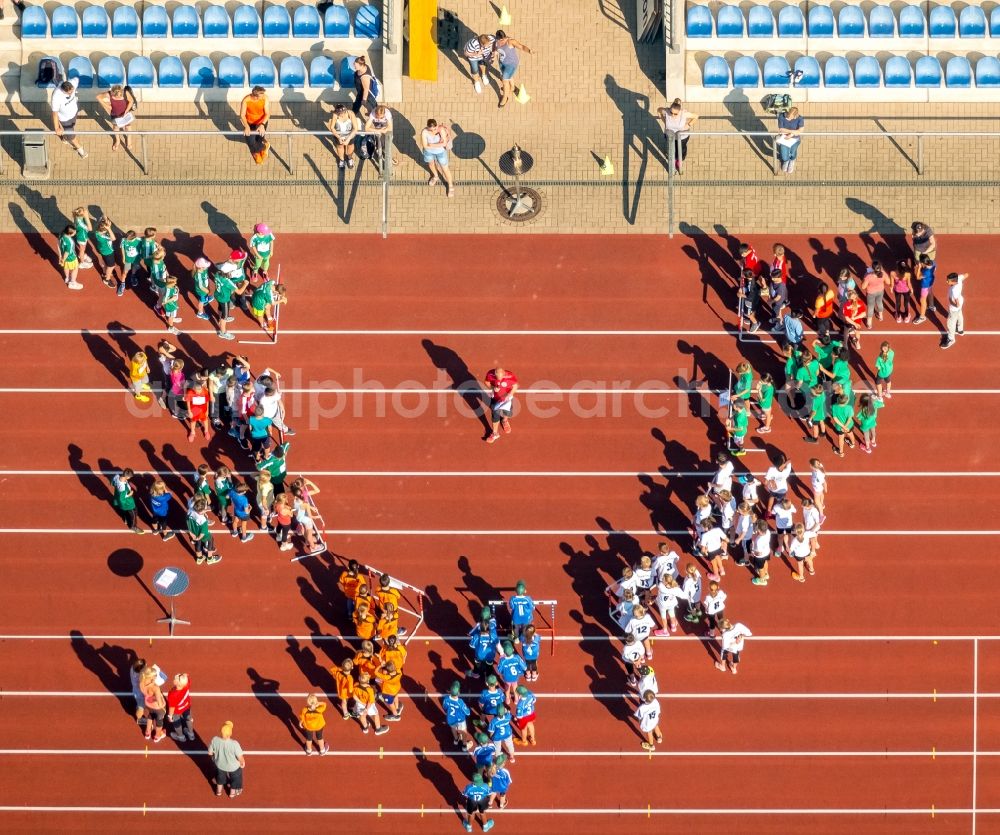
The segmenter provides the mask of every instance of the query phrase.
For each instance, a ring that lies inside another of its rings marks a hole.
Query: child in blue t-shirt
[[[541,639],[538,635],[534,626],[530,625],[525,628],[521,638],[521,653],[526,666],[525,681],[536,681],[538,678],[537,662],[540,654]]]
[[[167,490],[165,484],[161,479],[157,478],[152,484],[150,492],[150,505],[152,517],[151,524],[151,531],[155,534],[159,534],[164,542],[175,537],[175,532],[169,528],[167,520],[172,496]]]
[[[486,779],[491,791],[490,804],[502,809],[507,806],[507,792],[512,782],[512,777],[509,771],[505,766],[507,759],[505,755],[499,754],[496,758],[493,766],[487,772]]]
[[[518,581],[516,585],[516,594],[508,602],[508,606],[511,613],[513,632],[519,639],[522,635],[524,630],[532,621],[535,607],[533,599],[527,593],[525,581]]]
[[[513,644],[508,641],[503,643],[503,655],[496,664],[496,668],[503,682],[505,694],[505,701],[511,704],[516,701],[516,689],[522,675],[526,674],[527,668],[525,662],[520,656],[515,653]]]
[[[473,832],[472,819],[478,820],[484,832],[488,832],[494,825],[495,821],[486,818],[486,813],[489,806],[491,795],[491,788],[486,783],[482,775],[477,773],[463,791],[464,808],[459,808],[465,830],[469,832]]]
[[[498,755],[506,750],[511,763],[515,763],[514,754],[512,716],[503,704],[499,704],[495,715],[489,721],[488,730]]]
[[[239,538],[241,542],[245,543],[251,541],[254,534],[247,531],[247,525],[250,518],[251,509],[249,493],[249,488],[246,483],[239,483],[230,488],[229,499],[232,505],[233,515],[232,535]]]
[[[495,758],[496,753],[496,749],[494,745],[487,734],[481,732],[476,735],[476,745],[471,752],[474,760],[476,770],[481,771],[491,766]]]
[[[456,681],[451,686],[448,694],[443,697],[442,704],[446,722],[452,734],[453,740],[457,746],[469,751],[473,748],[473,743],[468,731],[467,721],[471,714],[469,707],[460,696],[461,688],[460,683]]]
[[[536,698],[535,694],[522,685],[517,688],[517,701],[515,705],[513,724],[520,734],[520,739],[515,739],[513,744],[524,746],[529,745],[536,746],[535,723],[536,716],[535,712]]]
[[[487,675],[492,671],[497,649],[498,638],[495,629],[491,627],[489,621],[481,621],[471,634],[469,642],[470,647],[473,651],[473,668],[470,673],[471,677],[476,678]]]
[[[498,686],[498,678],[494,675],[489,675],[486,679],[486,689],[482,690],[479,699],[479,707],[485,721],[497,714],[498,707],[503,705],[505,700],[505,696]]]

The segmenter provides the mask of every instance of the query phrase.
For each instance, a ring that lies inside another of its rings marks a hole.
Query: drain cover
[[[542,202],[540,193],[533,189],[521,186],[516,189],[512,189],[508,191],[501,191],[497,198],[497,211],[504,218],[513,222],[523,222],[535,218],[541,210]]]

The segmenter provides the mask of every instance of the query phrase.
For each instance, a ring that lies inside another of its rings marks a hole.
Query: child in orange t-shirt
[[[306,740],[305,745],[305,751],[307,755],[319,754],[324,756],[329,750],[329,745],[323,741],[323,729],[326,724],[324,715],[327,705],[314,694],[307,696],[306,705],[299,713],[299,727],[305,731]]]
[[[383,643],[387,640],[389,636],[394,636],[400,634],[401,630],[399,626],[399,615],[395,605],[390,602],[386,602],[385,607],[379,620],[377,626],[380,639]]]
[[[374,602],[367,582],[363,581],[358,584],[354,599],[355,609],[362,603],[368,604],[370,610],[374,610]]]
[[[392,587],[390,575],[382,573],[379,579],[379,587],[376,592],[377,597],[380,609],[384,609],[387,603],[391,603],[398,609],[400,594],[398,589]]]
[[[369,604],[365,602],[359,602],[354,613],[353,619],[358,637],[364,640],[369,640],[373,638],[376,627],[376,621],[375,616],[371,613]]]
[[[361,648],[355,655],[353,659],[353,665],[359,676],[363,673],[370,677],[374,675],[380,664],[378,657],[374,653],[374,644],[369,640],[364,640],[361,644]]]
[[[336,685],[336,692],[341,705],[342,718],[347,721],[350,717],[350,700],[353,695],[354,687],[354,681],[352,673],[355,664],[349,659],[345,659],[339,667],[333,666],[330,670]]]
[[[398,721],[403,711],[403,704],[399,702],[398,697],[401,687],[402,673],[390,660],[378,668],[376,675],[381,691],[381,698],[388,711],[385,721]]]
[[[397,635],[391,633],[385,640],[384,644],[380,652],[380,658],[383,664],[391,661],[400,672],[404,666],[407,654],[405,646],[399,642]]]
[[[363,733],[367,734],[369,730],[369,723],[375,727],[375,735],[381,735],[389,731],[388,726],[382,724],[377,706],[375,690],[370,683],[370,676],[362,671],[359,676],[358,682],[354,689],[354,704],[359,717]]]
[[[347,600],[347,613],[349,617],[353,615],[356,594],[362,579],[360,575],[360,566],[358,562],[352,559],[348,563],[347,567],[341,574],[338,581],[338,585]]]

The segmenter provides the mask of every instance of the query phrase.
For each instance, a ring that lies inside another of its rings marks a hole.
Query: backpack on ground
[[[36,84],[39,86],[59,86],[63,81],[60,70],[59,63],[55,58],[48,57],[40,60],[38,67],[38,74]]]

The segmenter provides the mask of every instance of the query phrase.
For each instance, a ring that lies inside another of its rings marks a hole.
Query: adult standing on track
[[[491,444],[500,439],[500,427],[504,432],[509,434],[512,430],[510,420],[514,404],[514,397],[518,389],[518,380],[514,373],[505,369],[500,365],[486,373],[485,382],[491,393],[491,400],[490,405],[492,434],[485,440]]]
[[[63,81],[54,91],[51,98],[51,105],[53,129],[57,136],[72,147],[81,158],[85,158],[89,155],[78,143],[74,132],[79,110],[79,98],[76,92],[80,82],[79,77]]]
[[[498,108],[505,107],[513,93],[513,78],[519,66],[519,51],[523,51],[528,54],[532,53],[531,49],[515,39],[510,37],[502,30],[498,30],[495,35],[494,53],[498,61],[501,79],[501,94],[498,104]]]
[[[955,342],[958,335],[964,335],[964,297],[963,292],[964,282],[968,277],[967,273],[961,274],[953,272],[947,276],[948,292],[948,313],[946,323],[946,336],[941,345],[942,349],[950,348]]]
[[[730,620],[725,619],[722,624],[722,631],[720,661],[715,663],[716,668],[723,672],[728,668],[733,675],[737,675],[740,656],[744,648],[745,638],[752,637],[752,633],[743,623],[738,622],[734,625]]]
[[[240,795],[243,790],[243,771],[246,765],[243,751],[240,743],[232,738],[233,730],[233,721],[225,721],[220,730],[220,734],[211,740],[208,751],[216,768],[216,776],[214,780],[216,796],[222,796],[225,787],[229,785],[229,796],[233,798]]]
[[[886,271],[880,262],[875,260],[867,271],[862,282],[862,288],[866,295],[865,303],[867,310],[867,316],[865,322],[866,329],[872,329],[873,316],[881,321],[883,317],[884,297],[885,291],[893,286],[895,275],[890,271]]]
[[[930,261],[936,261],[936,240],[933,229],[921,221],[916,221],[911,224],[911,238],[914,256],[914,261],[918,261],[922,255],[926,255]]]

